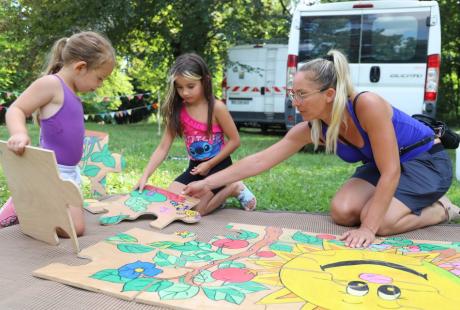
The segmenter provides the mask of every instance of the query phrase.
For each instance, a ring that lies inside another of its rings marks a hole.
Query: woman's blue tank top
[[[396,135],[398,146],[398,150],[411,145],[434,135],[433,130],[427,126],[394,107],[392,107],[393,111],[392,121]],[[369,138],[367,134],[361,126],[353,108],[353,103],[349,100],[347,104],[347,109],[352,118],[364,141],[364,145],[361,149],[338,140],[337,147],[337,155],[344,161],[352,163],[360,161],[367,162],[374,162],[374,159]],[[428,150],[433,146],[433,140],[404,154],[400,157],[400,161],[403,162],[407,161]],[[323,121],[322,128],[323,137],[325,138],[328,126]]]

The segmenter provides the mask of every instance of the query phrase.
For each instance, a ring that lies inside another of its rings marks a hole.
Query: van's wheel
[[[268,125],[264,124],[259,125],[261,126],[261,130],[262,134],[267,134],[268,130]]]

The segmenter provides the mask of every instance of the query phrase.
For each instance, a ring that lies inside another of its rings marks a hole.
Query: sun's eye
[[[396,286],[392,285],[383,285],[379,287],[377,291],[379,297],[385,300],[394,300],[399,298],[401,294],[401,290]]]
[[[350,281],[347,286],[346,290],[349,295],[356,296],[362,296],[366,295],[369,291],[369,287],[368,287],[367,283],[366,283],[362,281]]]

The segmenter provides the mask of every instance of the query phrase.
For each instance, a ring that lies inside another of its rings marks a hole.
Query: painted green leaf
[[[108,145],[106,144],[100,152],[94,152],[91,156],[91,160],[94,162],[102,162],[106,167],[115,168],[116,161],[115,160],[112,155],[108,149]]]
[[[166,280],[152,279],[156,281],[149,287],[144,291],[149,292],[158,292],[162,290],[166,289],[172,286],[174,283],[170,281]]]
[[[225,300],[228,302],[235,304],[241,304],[244,300],[246,296],[245,295],[245,294],[235,289],[230,287],[223,286],[221,287],[215,287],[217,288],[211,287],[203,287],[203,290],[205,294],[209,299],[217,301],[220,300]]]
[[[159,290],[159,295],[161,300],[173,300],[188,299],[193,297],[198,294],[199,290],[199,287],[195,286],[191,286],[183,283],[174,283],[173,285],[167,288],[160,291]]]
[[[150,202],[146,201],[140,197],[131,197],[127,200],[126,200],[124,204],[130,209],[135,212],[143,212],[146,210],[147,210],[149,203]]]
[[[268,247],[272,250],[277,251],[292,252],[293,248],[292,245],[287,244],[278,242],[276,242],[272,244]]]
[[[211,244],[206,243],[202,242],[194,241],[189,241],[191,242],[187,242],[181,245],[176,246],[172,246],[169,248],[175,250],[180,251],[192,251],[205,250],[209,250],[212,248]]]
[[[95,145],[95,140],[91,137],[85,137],[84,140],[84,148],[83,152],[84,156],[82,157],[81,161],[86,161],[92,153],[94,149]]]
[[[97,166],[91,165],[87,165],[83,170],[81,173],[82,173],[82,175],[90,177],[94,177],[98,174],[101,169]]]
[[[317,237],[305,234],[299,231],[297,231],[292,237],[292,239],[298,242],[306,244],[317,245],[322,246],[323,240],[318,238]]]
[[[409,246],[413,244],[413,241],[402,237],[389,237],[391,238],[386,238],[382,243],[391,245],[395,247],[400,247]]]
[[[250,231],[244,230],[239,234],[240,239],[244,240],[248,240],[257,238],[260,235],[258,234]]]
[[[99,218],[99,222],[103,225],[109,225],[116,224],[129,217],[128,215],[119,215],[115,216],[111,216],[111,217],[106,216],[102,216]]]
[[[170,241],[161,241],[157,242],[153,242],[148,245],[157,248],[161,248],[163,249],[168,248],[175,245],[183,245],[183,243],[179,243]]]
[[[180,257],[181,260],[187,262],[189,262],[206,261],[201,258],[194,255],[186,255],[182,253]]]
[[[111,237],[110,237],[106,239],[107,241],[116,242],[138,242],[137,238],[134,237],[130,235],[124,233],[120,233],[115,236]]]
[[[219,264],[218,268],[244,268],[247,266],[244,263],[232,261],[227,261],[220,264]]]
[[[256,282],[250,281],[246,281],[248,282],[234,283],[228,284],[225,286],[230,287],[236,289],[241,292],[247,294],[247,293],[251,293],[258,292],[263,290],[267,290],[268,288],[262,284]]]
[[[188,262],[181,257],[179,257],[176,262],[175,265],[179,267],[182,267],[186,265],[187,263]]]
[[[115,168],[116,164],[116,160],[114,158],[110,153],[108,156],[104,156],[102,160],[104,166],[111,168]]]
[[[128,244],[124,243],[122,244],[118,244],[117,246],[118,250],[119,250],[126,253],[145,253],[150,252],[155,250],[154,248],[147,246],[139,244]]]
[[[213,251],[202,251],[195,253],[195,257],[196,256],[203,259],[204,261],[208,261],[224,259],[230,256],[231,255],[228,255],[220,253]]]
[[[257,238],[259,235],[259,234],[249,231],[245,230],[241,230],[236,236],[229,235],[225,236],[227,238],[233,240],[248,240]]]
[[[104,281],[115,283],[125,283],[132,280],[131,279],[123,278],[121,278],[118,274],[118,270],[116,269],[105,269],[100,271],[99,271],[89,277],[91,278],[99,280]]]
[[[137,278],[125,283],[122,290],[123,292],[132,291],[142,291],[156,279],[150,278]]]
[[[194,277],[194,282],[197,283],[202,283],[213,282],[216,280],[212,277],[211,276],[211,272],[208,270],[204,270],[199,273],[199,274]]]
[[[445,250],[449,248],[444,246],[433,244],[425,244],[421,243],[423,244],[413,244],[416,245],[420,248],[421,251],[434,251]]]
[[[176,264],[178,258],[175,256],[167,254],[163,252],[159,251],[153,259],[154,262],[158,265],[162,267],[174,265]]]

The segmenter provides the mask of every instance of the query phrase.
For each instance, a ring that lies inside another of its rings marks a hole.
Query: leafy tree
[[[442,52],[441,74],[439,90],[438,109],[440,117],[458,125],[459,123],[460,86],[460,38],[458,34],[460,31],[460,1],[456,0],[439,0],[441,18]]]

